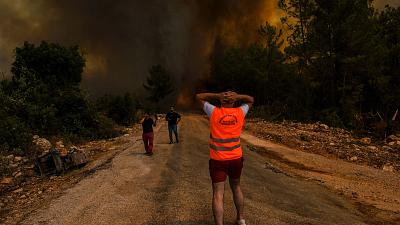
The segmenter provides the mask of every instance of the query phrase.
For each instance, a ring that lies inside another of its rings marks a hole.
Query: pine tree
[[[149,96],[148,99],[153,102],[157,103],[170,94],[174,91],[173,82],[173,81],[170,74],[163,66],[159,65],[153,65],[149,70],[149,76],[148,76],[145,84],[143,84],[144,88],[149,92]]]

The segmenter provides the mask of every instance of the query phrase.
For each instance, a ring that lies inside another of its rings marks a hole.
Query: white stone
[[[13,193],[19,193],[23,191],[23,188],[21,188],[14,190]]]
[[[15,176],[15,178],[17,178],[23,175],[22,172],[18,172]]]
[[[387,165],[389,164],[383,166],[383,171],[390,172],[394,172],[394,167],[391,165]]]
[[[323,128],[324,129],[329,129],[329,126],[325,124],[320,124],[319,126]]]
[[[17,156],[15,156],[14,159],[15,162],[18,162],[22,161],[23,157]]]

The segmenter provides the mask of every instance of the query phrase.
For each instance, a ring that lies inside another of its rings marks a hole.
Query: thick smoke
[[[56,0],[0,0],[0,70],[4,72],[8,71],[13,58],[12,50],[26,41],[37,43],[44,40],[66,44],[79,44],[85,53],[88,61],[84,79],[84,86],[92,92],[99,94],[125,91],[140,92],[149,67],[158,63],[166,66],[174,75],[178,89],[183,84],[189,84],[196,78],[207,72],[207,59],[217,39],[227,44],[240,43],[245,43],[250,40],[257,27],[270,18],[274,18],[276,14],[275,10],[276,0],[271,1],[251,0],[244,1],[236,0],[170,0],[166,1],[154,0],[113,0]]]
[[[13,49],[26,41],[37,43],[43,40],[65,44],[79,44],[86,54],[88,60],[84,78],[83,86],[96,95],[107,93],[119,93],[128,91],[138,93],[143,92],[142,84],[147,76],[149,67],[155,64],[161,64],[167,67],[174,76],[177,88],[177,93],[181,92],[182,87],[191,87],[194,80],[208,73],[208,60],[211,53],[219,46],[238,45],[245,45],[256,37],[256,28],[267,21],[273,24],[279,21],[279,12],[276,7],[278,0],[124,0],[20,0],[0,0],[0,71],[8,73],[13,57]],[[384,4],[382,0],[376,4]]]

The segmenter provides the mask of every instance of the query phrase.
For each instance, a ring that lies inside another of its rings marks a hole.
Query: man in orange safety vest
[[[231,91],[220,93],[202,93],[195,95],[202,107],[210,119],[210,137],[209,144],[210,152],[209,169],[212,182],[213,193],[212,208],[216,225],[223,225],[223,218],[224,204],[223,200],[226,177],[228,176],[237,212],[237,224],[241,225],[245,225],[244,215],[243,217],[244,200],[240,185],[240,179],[244,160],[242,154],[242,149],[240,143],[240,137],[246,115],[254,101],[253,97],[246,95],[240,95]],[[217,107],[208,102],[214,100],[218,100],[222,107]],[[238,107],[234,107],[236,103],[243,103]]]

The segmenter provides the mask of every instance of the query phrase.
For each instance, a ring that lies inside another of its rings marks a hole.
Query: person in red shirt
[[[237,212],[237,224],[241,225],[245,225],[244,215],[243,217],[244,199],[240,184],[240,180],[243,164],[242,149],[240,143],[240,136],[244,123],[245,116],[252,105],[254,101],[253,97],[246,95],[240,95],[231,91],[220,93],[202,93],[195,95],[202,107],[210,119],[210,136],[209,145],[210,151],[209,170],[212,182],[213,193],[212,208],[216,225],[223,225],[223,206],[224,188],[227,175],[228,176],[231,189],[233,194],[233,198]],[[221,102],[221,107],[216,107],[208,102],[213,100],[217,100]],[[235,108],[235,104],[240,102],[243,104]]]
[[[150,156],[153,155],[153,148],[154,136],[153,127],[157,126],[156,125],[156,119],[154,120],[150,117],[149,113],[145,112],[144,116],[141,120],[140,123],[142,124],[143,132],[142,137],[144,144],[145,150],[145,154]]]

